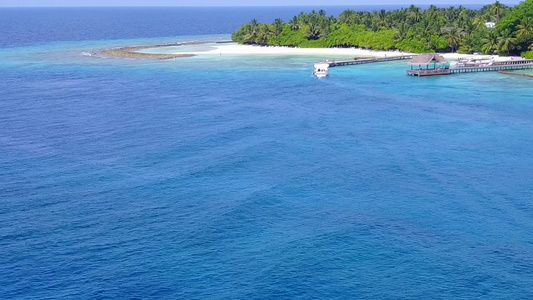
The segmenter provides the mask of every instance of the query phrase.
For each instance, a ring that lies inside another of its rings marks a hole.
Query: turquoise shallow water
[[[429,78],[406,77],[404,62],[335,68],[325,80],[311,76],[314,57],[274,56],[200,56],[169,61],[138,61],[92,57],[82,54],[99,48],[189,38],[185,37],[57,42],[0,49],[0,201],[0,299],[165,299],[263,299],[267,298],[388,299],[530,299],[533,292],[533,170],[533,86],[530,79],[491,73],[466,74]]]

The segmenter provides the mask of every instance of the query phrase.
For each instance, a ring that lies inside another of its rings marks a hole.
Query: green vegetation
[[[271,45],[297,47],[356,47],[379,50],[400,50],[418,53],[427,52],[455,52],[466,53],[481,52],[486,54],[497,53],[501,55],[520,54],[530,57],[533,53],[533,0],[527,0],[514,7],[510,8],[497,1],[478,10],[472,10],[461,7],[438,8],[432,5],[426,11],[412,5],[408,8],[390,11],[385,10],[370,12],[346,10],[337,17],[327,16],[325,11],[313,11],[307,14],[303,12],[286,23],[277,18],[273,24],[262,24],[255,20],[241,26],[232,36],[233,41],[243,44]],[[496,28],[487,28],[486,22],[496,22]]]
[[[522,57],[529,59],[533,59],[533,51],[526,51],[521,53]]]

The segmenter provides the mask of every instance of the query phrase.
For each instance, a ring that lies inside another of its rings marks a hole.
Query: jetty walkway
[[[420,77],[425,76],[431,76],[446,75],[462,73],[478,72],[497,71],[505,71],[527,69],[533,69],[533,59],[524,59],[520,60],[515,60],[499,62],[495,62],[489,65],[468,67],[441,68],[431,69],[416,69],[406,70],[407,75]]]
[[[328,69],[332,67],[354,65],[402,60],[409,60],[408,64],[413,65],[418,65],[418,68],[412,68],[406,71],[407,75],[420,77],[427,76],[449,75],[454,74],[476,72],[499,71],[503,72],[508,71],[527,69],[533,69],[533,59],[524,59],[495,62],[480,65],[456,67],[450,68],[448,63],[441,55],[434,53],[426,53],[418,55],[406,55],[375,58],[365,58],[349,60],[326,60],[315,64],[315,70],[314,74],[318,77],[324,77],[328,74]]]
[[[326,60],[322,62],[318,63],[319,64],[324,64],[330,66],[328,67],[333,67],[351,65],[355,65],[371,63],[382,62],[401,60],[406,60],[411,59],[417,55],[403,55],[401,56],[396,56],[376,58],[365,58],[350,60]]]

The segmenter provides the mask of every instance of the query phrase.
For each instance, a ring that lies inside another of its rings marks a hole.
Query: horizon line
[[[50,5],[14,5],[4,6],[0,5],[0,8],[74,8],[104,8],[115,7],[131,8],[168,7],[199,7],[203,8],[207,7],[211,7],[215,8],[220,7],[226,8],[231,7],[325,7],[356,6],[360,7],[369,6],[409,6],[413,5],[418,6],[429,6],[433,5],[438,7],[447,6],[456,6],[479,5],[490,5],[493,3],[466,3],[458,4],[460,3],[426,4],[404,3],[406,4],[350,4],[310,5],[56,5],[58,6]],[[523,1],[518,0],[513,2],[501,1],[499,2],[506,5],[516,5]]]

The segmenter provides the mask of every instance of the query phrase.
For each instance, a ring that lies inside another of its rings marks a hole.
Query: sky
[[[427,4],[443,5],[448,4],[452,5],[467,4],[489,4],[494,2],[494,0],[399,0],[375,0],[370,2],[367,0],[0,0],[0,7],[15,7],[20,6],[24,7],[51,6],[305,6],[354,5],[386,5]],[[517,4],[521,0],[501,0],[502,3],[508,4]]]

